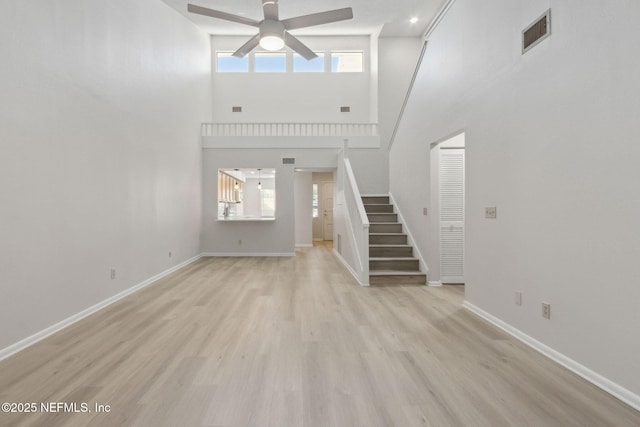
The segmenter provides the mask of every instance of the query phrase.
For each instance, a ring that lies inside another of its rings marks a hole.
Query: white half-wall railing
[[[361,284],[369,285],[369,231],[370,225],[350,162],[348,158],[344,158],[344,195],[347,218],[347,226],[350,232],[355,252],[357,267],[356,273]]]
[[[202,137],[262,137],[266,136],[287,137],[351,137],[378,136],[378,127],[377,123],[202,123]]]

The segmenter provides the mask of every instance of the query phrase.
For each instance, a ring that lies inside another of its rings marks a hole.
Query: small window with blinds
[[[545,13],[525,29],[522,32],[522,55],[537,45],[551,34],[551,9],[548,9]]]

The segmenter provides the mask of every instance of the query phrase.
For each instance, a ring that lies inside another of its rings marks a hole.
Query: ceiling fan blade
[[[353,12],[351,7],[302,16],[286,19],[281,21],[287,30],[291,30],[313,26],[329,23],[351,19],[353,18]]]
[[[206,8],[192,4],[188,4],[188,8],[187,8],[189,12],[211,17],[229,21],[247,25],[255,27],[259,27],[260,22],[251,19],[236,15],[231,14],[224,12]]]
[[[314,52],[305,45],[298,39],[287,32],[285,34],[285,44],[293,50],[305,58],[305,59],[310,60],[315,58],[318,56]]]
[[[278,21],[279,17],[278,5],[277,0],[263,0],[263,5],[264,15],[265,19],[268,19]]]
[[[253,37],[236,51],[232,55],[232,56],[241,58],[245,56],[255,48],[258,46],[260,38],[260,37],[259,33]]]

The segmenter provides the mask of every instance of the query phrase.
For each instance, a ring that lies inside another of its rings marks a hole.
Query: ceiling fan
[[[189,12],[252,26],[259,28],[259,33],[238,49],[232,56],[243,57],[259,45],[266,50],[273,51],[280,50],[286,45],[308,60],[316,58],[316,54],[288,31],[318,25],[347,20],[353,18],[352,7],[279,20],[278,0],[262,0],[264,15],[264,20],[258,21],[248,18],[191,4],[187,4]]]

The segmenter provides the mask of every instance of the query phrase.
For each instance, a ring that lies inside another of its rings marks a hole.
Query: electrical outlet
[[[515,303],[517,306],[521,306],[522,304],[522,292],[520,291],[516,291],[515,294]]]
[[[551,310],[550,305],[549,303],[542,303],[542,317],[548,319],[550,319],[551,312],[549,311]]]
[[[110,278],[111,280],[115,280],[116,278],[116,269],[111,269],[110,272]]]
[[[485,218],[488,219],[496,219],[497,217],[497,208],[495,207],[486,207],[485,210]]]
[[[173,252],[169,251],[168,256],[171,257],[172,257],[172,253]]]
[[[240,238],[238,241],[238,245],[242,245],[242,241]]]

